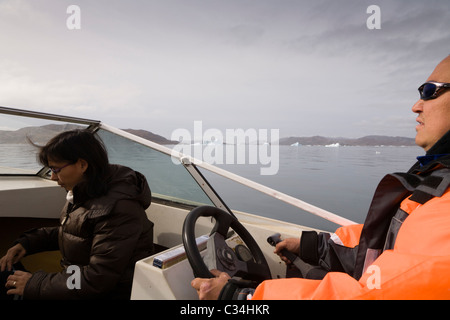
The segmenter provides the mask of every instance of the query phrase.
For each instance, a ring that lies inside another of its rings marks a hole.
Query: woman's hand
[[[4,271],[6,270],[11,271],[14,264],[18,262],[25,256],[26,252],[25,248],[19,243],[18,243],[7,251],[6,255],[1,258],[0,261],[0,271]]]
[[[7,292],[8,295],[18,295],[23,296],[24,290],[26,285],[28,281],[32,276],[32,274],[27,272],[21,271],[15,271],[14,274],[10,275],[7,280],[5,287],[9,289]]]

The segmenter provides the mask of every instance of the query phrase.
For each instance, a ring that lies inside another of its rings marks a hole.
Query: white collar
[[[74,195],[73,194],[72,190],[71,190],[67,192],[66,196],[66,200],[73,204]]]

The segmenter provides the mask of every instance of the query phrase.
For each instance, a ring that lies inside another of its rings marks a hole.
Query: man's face
[[[437,97],[437,98],[425,101],[421,99],[414,104],[412,111],[418,114],[417,121],[419,123],[416,127],[417,134],[415,140],[416,144],[428,151],[444,134],[450,130],[450,90],[446,90]],[[437,82],[450,83],[450,55],[439,64],[427,80]]]

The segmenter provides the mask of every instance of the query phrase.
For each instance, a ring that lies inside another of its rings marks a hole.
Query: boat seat
[[[1,257],[6,254],[7,250],[13,245],[15,240],[25,231],[35,228],[47,226],[55,226],[59,225],[59,219],[55,219],[12,217],[0,217],[0,232],[1,236],[0,245],[0,255]],[[47,252],[44,252],[24,257],[21,261],[27,271],[32,272],[40,270],[44,270],[48,272],[58,272],[62,270],[60,264],[61,256],[59,251],[51,251]]]

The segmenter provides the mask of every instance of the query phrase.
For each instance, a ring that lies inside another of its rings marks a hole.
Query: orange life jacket
[[[359,266],[353,275],[342,272],[330,272],[321,280],[314,280],[297,278],[270,280],[265,281],[258,286],[252,299],[450,299],[450,169],[440,169],[425,178],[420,178],[414,183],[415,176],[407,174],[385,176],[377,189],[365,225],[355,225],[339,228],[334,236],[343,247],[359,247],[355,264]],[[385,205],[384,213],[393,218],[387,231],[386,217],[381,217],[377,212],[384,200],[391,201],[391,209],[397,202],[397,211],[388,210]],[[370,250],[376,253],[371,261],[369,254]],[[388,184],[390,192],[383,191]],[[399,180],[404,190],[400,188]]]

